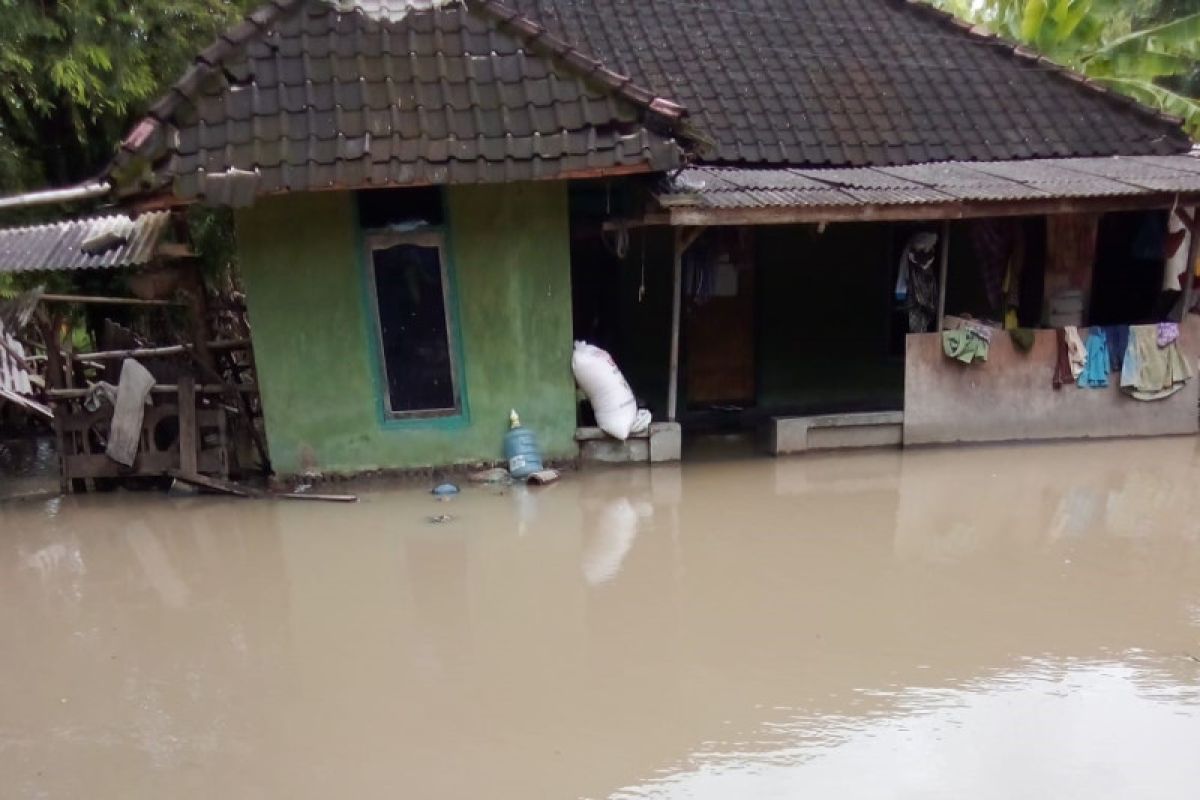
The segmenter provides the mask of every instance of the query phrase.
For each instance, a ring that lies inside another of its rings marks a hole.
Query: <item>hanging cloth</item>
[[[929,232],[921,232],[913,235],[908,241],[901,256],[896,292],[898,298],[903,290],[909,325],[909,332],[921,333],[930,331],[936,318],[938,297],[937,274],[933,268],[938,240],[937,234]]]
[[[1178,339],[1179,335],[1179,323],[1169,322],[1158,323],[1156,339],[1157,343],[1160,348],[1165,347]]]
[[[970,364],[976,361],[987,361],[989,350],[989,342],[973,331],[966,328],[942,331],[943,349],[946,356],[966,364]]]
[[[1021,353],[1026,354],[1031,351],[1036,341],[1035,331],[1029,328],[1015,327],[1008,329],[1008,333],[1016,350]]]
[[[1130,326],[1130,338],[1121,377],[1121,389],[1137,400],[1155,400],[1167,397],[1180,390],[1193,375],[1191,366],[1180,351],[1176,340],[1163,347],[1158,346],[1158,326],[1154,325]]]
[[[1069,351],[1065,330],[1056,328],[1056,361],[1052,379],[1053,389],[1060,389],[1064,386],[1074,382],[1074,377],[1072,373]]]
[[[1183,286],[1181,282],[1189,271],[1187,259],[1190,248],[1190,228],[1197,212],[1196,208],[1183,209],[1175,207],[1168,217],[1166,235],[1163,251],[1158,257],[1164,258],[1163,291],[1182,291]]]
[[[1066,338],[1071,372],[1073,379],[1078,379],[1086,367],[1087,361],[1087,351],[1079,335],[1078,330],[1075,326],[1065,326],[1064,331]]]
[[[1102,328],[1092,328],[1086,340],[1086,363],[1084,369],[1077,379],[1077,385],[1082,388],[1100,388],[1108,386],[1108,374],[1110,363],[1107,340]]]
[[[1129,339],[1129,325],[1111,325],[1103,328],[1109,354],[1109,371],[1114,372],[1121,372]]]

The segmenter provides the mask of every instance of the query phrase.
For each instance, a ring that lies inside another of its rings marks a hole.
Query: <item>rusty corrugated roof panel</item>
[[[66,271],[140,266],[150,262],[168,229],[170,213],[164,211],[145,213],[134,219],[124,215],[113,215],[62,221],[56,223],[0,229],[0,273],[47,271]]]
[[[1178,122],[1029,52],[966,25],[918,0],[508,0],[529,16],[648,88],[668,95],[688,108],[693,122],[713,144],[703,159],[714,163],[771,166],[851,166],[1123,155],[1156,155],[1186,152],[1191,143]]]
[[[621,76],[495,0],[348,0],[341,5],[319,0],[274,0],[200,54],[195,65],[125,138],[115,172],[149,163],[158,186],[169,185],[178,196],[237,206],[260,194],[329,188],[515,181],[674,168],[682,153],[674,138],[684,109]]]
[[[952,205],[970,202],[1100,198],[1200,194],[1200,156],[1162,156],[996,162],[947,162],[907,166],[818,169],[715,167],[690,167],[666,179],[656,197],[665,208],[691,207],[729,209],[796,207],[880,207],[914,205]]]

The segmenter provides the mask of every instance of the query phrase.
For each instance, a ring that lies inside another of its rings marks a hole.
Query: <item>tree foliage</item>
[[[84,180],[102,170],[131,121],[181,74],[195,54],[250,7],[256,0],[0,0],[0,194],[44,184],[59,185]]]
[[[986,27],[1008,39],[1028,45],[1053,60],[1085,74],[1148,105],[1182,118],[1193,136],[1200,135],[1200,102],[1196,100],[1200,87],[1200,0],[930,0],[933,4]]]

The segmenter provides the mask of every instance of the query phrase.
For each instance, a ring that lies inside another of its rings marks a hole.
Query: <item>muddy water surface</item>
[[[471,489],[447,504],[414,489],[367,492],[357,507],[131,495],[9,502],[0,509],[0,796],[27,798],[1011,798],[1016,797],[1195,798],[1200,789],[1200,456],[1192,439],[756,460],[578,474],[542,491]]]

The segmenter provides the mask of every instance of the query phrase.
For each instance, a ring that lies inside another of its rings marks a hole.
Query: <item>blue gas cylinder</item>
[[[543,469],[542,458],[533,432],[521,425],[517,413],[514,409],[510,415],[510,429],[505,435],[503,448],[509,471],[514,478],[523,479]]]

